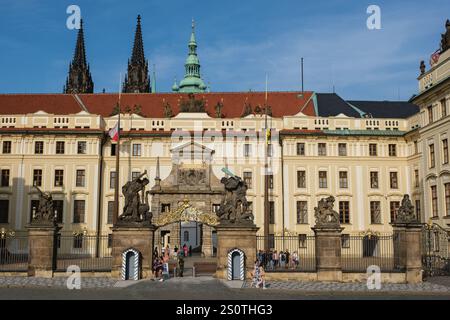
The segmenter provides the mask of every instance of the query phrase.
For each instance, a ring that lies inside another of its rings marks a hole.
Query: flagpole
[[[268,92],[267,89],[268,81],[268,77],[266,73],[265,101],[265,144],[264,149],[265,147],[264,160],[264,247],[265,253],[269,251],[269,229],[270,223],[269,225],[270,216],[269,208],[268,185],[268,137],[267,128],[268,124],[267,117],[267,96]]]
[[[119,213],[119,165],[120,161],[119,157],[120,151],[120,120],[121,108],[120,104],[121,96],[121,75],[120,73],[119,88],[118,110],[118,137],[116,145],[116,159],[115,180],[115,184],[114,201],[115,205],[114,206],[113,225],[116,225],[118,219]]]

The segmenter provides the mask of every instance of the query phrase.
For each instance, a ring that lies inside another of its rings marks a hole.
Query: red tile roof
[[[0,96],[0,114],[26,114],[42,110],[48,113],[59,114],[72,114],[80,112],[82,109],[73,95],[63,94],[5,94]],[[214,117],[215,113],[214,108],[218,102],[223,101],[222,113],[227,118],[240,118],[244,110],[244,105],[246,100],[250,103],[253,109],[258,105],[264,105],[265,97],[265,92],[215,92],[213,93],[203,93],[195,94],[196,99],[204,99],[206,103],[206,109],[210,116]],[[164,118],[164,101],[169,103],[175,116],[179,111],[179,103],[182,98],[187,99],[188,94],[182,93],[137,94],[130,93],[121,95],[121,107],[140,105],[144,117]],[[314,106],[311,98],[312,92],[304,92],[303,96],[299,96],[299,92],[268,92],[268,103],[272,108],[273,117],[279,117],[296,114],[301,111],[307,115],[314,116]],[[109,116],[118,100],[118,94],[99,93],[95,94],[80,94],[79,96],[84,105],[91,114],[98,114],[105,117]]]
[[[38,111],[44,111],[51,114],[73,114],[82,111],[82,109],[73,95],[67,94],[0,94],[0,115],[10,115],[34,113]]]

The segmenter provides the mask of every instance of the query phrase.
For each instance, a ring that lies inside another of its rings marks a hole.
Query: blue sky
[[[76,30],[66,29],[67,7],[72,4],[79,5],[85,24],[85,36],[87,52],[96,91],[118,92],[120,72],[126,72],[127,60],[130,56],[137,15],[141,13],[145,52],[152,69],[156,65],[157,91],[170,91],[174,78],[182,79],[192,17],[196,22],[196,31],[202,75],[213,91],[233,91],[264,90],[266,72],[269,80],[269,91],[299,90],[300,86],[300,56],[305,58],[305,89],[320,92],[331,92],[334,86],[337,93],[346,99],[389,100],[407,99],[417,91],[417,79],[420,60],[428,61],[429,55],[439,47],[440,33],[444,32],[444,20],[450,17],[450,0],[407,1],[330,1],[202,0],[139,1],[93,0],[54,1],[36,0],[1,0],[2,18],[0,22],[0,93],[61,93],[75,46]],[[381,7],[381,30],[368,30],[366,26],[367,8],[371,3]]]

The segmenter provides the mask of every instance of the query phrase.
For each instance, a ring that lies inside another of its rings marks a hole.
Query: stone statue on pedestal
[[[446,33],[441,35],[441,53],[445,52],[446,50],[450,48],[450,20],[448,19],[447,18],[445,26],[446,28]]]
[[[396,216],[395,223],[410,223],[419,222],[414,212],[414,207],[409,197],[409,195],[405,194],[402,200],[401,205],[399,208]]]
[[[56,219],[53,207],[53,202],[52,195],[49,193],[43,192],[40,188],[35,185],[34,188],[36,188],[39,193],[39,203],[38,208],[36,208],[31,221],[32,224],[55,224]]]
[[[235,175],[231,175],[230,177],[224,177],[220,180],[225,189],[225,195],[219,208],[217,214],[221,223],[244,224],[253,223],[254,217],[252,213],[248,211],[248,203],[246,197],[247,186],[241,178]]]
[[[339,227],[340,225],[339,213],[333,209],[335,200],[334,196],[330,196],[322,199],[318,202],[318,207],[314,207],[315,213],[316,223],[315,227]]]
[[[147,178],[142,178],[148,173],[145,170],[140,176],[132,180],[127,182],[122,188],[122,193],[125,198],[125,203],[122,215],[119,216],[119,223],[139,223],[146,222],[151,223],[152,216],[149,210],[150,208],[148,202],[148,193],[145,192],[145,188],[149,181]]]

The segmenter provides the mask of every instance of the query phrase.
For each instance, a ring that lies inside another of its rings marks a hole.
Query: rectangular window
[[[298,236],[299,244],[299,248],[307,248],[307,235],[305,234],[299,234]]]
[[[341,244],[342,248],[350,248],[350,235],[348,234],[342,234],[341,237]]]
[[[134,180],[138,178],[140,178],[138,177],[142,174],[138,171],[133,171],[132,174],[131,179]]]
[[[398,189],[398,179],[397,172],[390,172],[390,188],[393,189]]]
[[[0,200],[0,223],[6,224],[7,222],[8,224],[9,216],[9,200]]]
[[[217,213],[220,208],[220,204],[212,204],[212,211],[213,213]],[[252,202],[248,202],[248,206],[250,206],[250,203]]]
[[[87,152],[87,145],[86,141],[78,141],[77,146],[77,153],[80,154],[86,154]]]
[[[443,151],[443,164],[445,164],[449,163],[449,158],[448,143],[448,139],[444,139],[443,141],[442,139]]]
[[[430,168],[434,168],[435,166],[435,159],[434,144],[430,144],[432,145],[429,145],[429,149],[430,161],[429,166]]]
[[[434,217],[438,217],[438,199],[437,190],[437,186],[431,186],[431,192],[432,216]]]
[[[74,217],[73,222],[76,223],[84,223],[85,219],[85,200],[74,200]]]
[[[346,224],[350,223],[350,218],[349,201],[340,201],[339,203],[339,207],[340,223],[342,224]]]
[[[268,187],[269,189],[273,189],[274,185],[274,181],[273,177],[274,178],[273,174],[269,174],[268,177]]]
[[[389,144],[388,147],[389,152],[389,156],[394,157],[396,156],[396,144]]]
[[[416,141],[414,141],[414,154],[418,154],[418,142]]]
[[[54,186],[59,187],[63,186],[64,174],[64,170],[58,169],[56,171],[55,169]]]
[[[321,156],[326,156],[326,143],[318,143],[318,155]]]
[[[115,203],[114,201],[108,201],[107,210],[107,224],[112,224],[113,222],[114,209]]]
[[[319,171],[319,188],[327,188],[327,172],[325,171]]]
[[[39,200],[31,200],[30,205],[30,221],[32,221],[33,217],[37,210],[39,206]]]
[[[428,113],[428,117],[429,123],[430,125],[433,121],[433,108],[434,107],[430,106],[428,108],[427,106]]]
[[[132,151],[132,155],[135,156],[141,156],[141,144],[133,144]]]
[[[298,201],[296,202],[297,206],[297,224],[306,224],[308,223],[307,214],[307,201]]]
[[[416,200],[415,202],[415,206],[416,214],[418,220],[421,221],[421,213],[420,200]]]
[[[1,170],[1,187],[7,187],[9,186],[10,174],[10,170],[8,169],[5,169]]]
[[[81,249],[83,246],[83,236],[82,234],[80,235],[75,235],[73,239],[73,248],[76,249]]]
[[[419,171],[420,170],[416,169],[414,171],[415,178],[414,182],[415,180],[415,186],[416,188],[420,186]]]
[[[35,154],[43,154],[44,142],[42,141],[36,141],[35,144]]]
[[[339,174],[339,187],[342,188],[348,188],[348,175],[347,171],[340,171]]]
[[[42,170],[40,169],[37,169],[33,170],[33,186],[38,186],[38,187],[42,186]]]
[[[370,204],[370,208],[371,224],[381,224],[381,202],[379,201],[371,201]]]
[[[244,181],[247,186],[248,189],[252,189],[252,172],[245,172],[243,173],[244,179]]]
[[[63,141],[56,141],[56,151],[55,149],[56,154],[64,154],[65,152],[65,142]]]
[[[400,202],[398,201],[391,201],[390,204],[390,217],[391,221],[389,222],[395,222],[398,210],[400,206]]]
[[[63,207],[64,201],[62,200],[53,200],[53,208],[55,212],[56,218],[56,222],[59,223],[63,223]]]
[[[441,103],[441,109],[442,117],[446,117],[447,115],[446,101],[445,97],[444,99],[442,99],[440,103]]]
[[[107,245],[108,248],[112,248],[112,243],[113,239],[112,234],[108,234],[108,238]]]
[[[347,154],[347,150],[346,145],[347,147],[346,143],[340,143],[339,142],[338,147],[339,156],[346,156]]]
[[[445,208],[446,212],[445,216],[449,217],[450,215],[450,183],[446,183],[444,184],[445,194]]]
[[[3,141],[2,149],[2,153],[5,154],[10,154],[11,152],[11,141]]]
[[[244,144],[244,157],[250,157],[251,155],[251,145],[249,144]]]
[[[372,189],[377,189],[379,187],[378,172],[374,171],[376,172],[371,171],[373,172],[370,172],[370,184]]]
[[[274,201],[269,201],[269,223],[271,224],[275,224],[275,218]]]
[[[161,206],[161,213],[166,213],[170,212],[170,204],[166,203],[162,203]]]
[[[305,154],[305,143],[297,143],[297,155],[299,155],[304,156]]]
[[[115,189],[116,171],[115,173],[115,171],[111,171],[110,174],[110,189]]]
[[[111,144],[110,154],[111,156],[115,156],[116,154],[116,148],[117,144]]]
[[[76,187],[84,187],[85,185],[85,170],[76,170]]]
[[[306,171],[304,171],[300,170],[302,171],[297,171],[297,187],[300,188],[306,188]]]
[[[370,145],[369,143],[369,155],[372,156],[377,156],[377,144],[375,144],[371,143]]]

